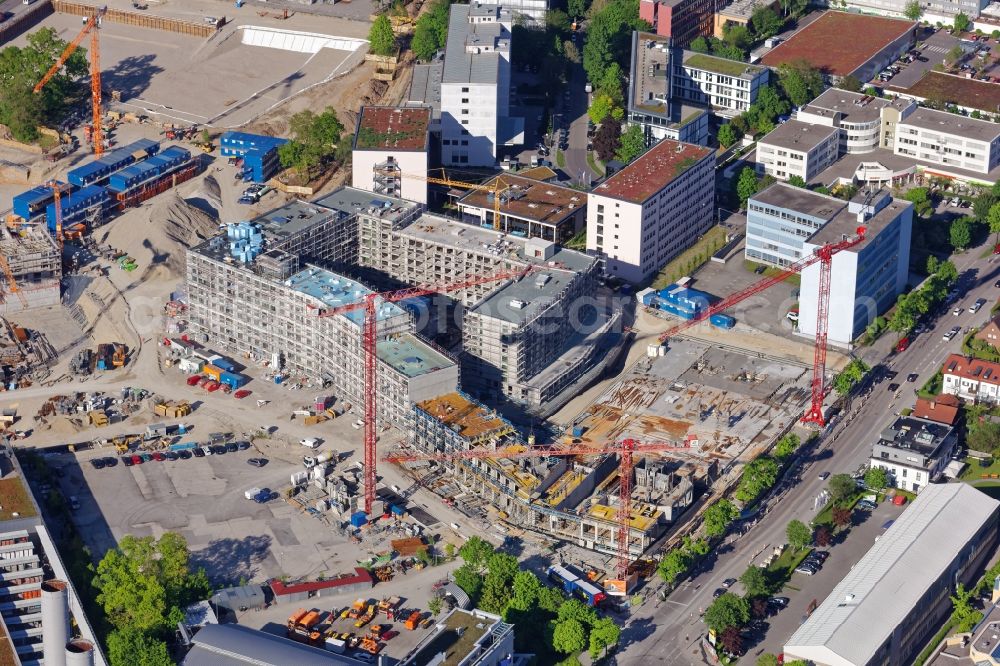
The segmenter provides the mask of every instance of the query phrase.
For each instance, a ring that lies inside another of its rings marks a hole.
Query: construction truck
[[[112,365],[117,368],[125,366],[126,352],[126,348],[125,344],[115,343],[112,346]]]
[[[391,621],[395,619],[396,613],[401,602],[401,599],[397,596],[393,596],[388,598],[383,598],[378,604],[378,610],[384,613],[387,619]]]
[[[355,623],[355,628],[361,628],[373,620],[375,615],[376,609],[374,604],[367,607],[364,615],[360,616]]]
[[[419,624],[422,617],[422,613],[418,610],[414,610],[405,621],[404,625],[407,630],[415,630]]]
[[[321,634],[318,630],[318,626],[320,622],[321,616],[320,612],[316,610],[307,611],[303,609],[299,609],[289,617],[287,624],[288,637],[299,642],[312,645],[317,644],[320,640]]]
[[[377,640],[367,636],[361,638],[359,648],[373,655],[379,651],[379,644]]]
[[[362,616],[367,611],[367,601],[363,599],[357,599],[348,611],[348,619],[356,619]]]

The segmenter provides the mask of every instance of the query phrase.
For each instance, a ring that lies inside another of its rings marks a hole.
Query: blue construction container
[[[64,228],[75,223],[86,221],[89,215],[96,210],[101,210],[106,206],[110,199],[108,192],[104,187],[91,185],[79,189],[61,197],[60,206],[61,220]],[[55,232],[56,227],[55,202],[48,204],[46,211],[46,219],[49,230]]]
[[[572,436],[575,438],[582,437],[584,430],[583,426],[574,426],[572,429]]]
[[[709,319],[710,324],[718,328],[727,330],[732,329],[735,325],[735,319],[731,316],[719,313],[721,314],[712,314]]]
[[[236,372],[237,366],[230,360],[221,356],[212,360],[212,364],[222,369],[231,373]]]
[[[573,592],[585,602],[589,606],[596,606],[606,598],[606,593],[590,582],[582,578],[575,581],[575,587]]]
[[[367,517],[364,511],[360,511],[353,513],[350,517],[350,522],[352,526],[356,527],[360,527],[364,525],[368,522]]]
[[[265,182],[280,170],[280,161],[278,157],[278,147],[286,143],[288,139],[231,131],[223,134],[220,139],[220,150],[222,155],[226,157],[243,157],[243,170],[240,175],[244,181]]]
[[[160,146],[159,142],[148,139],[141,139],[110,152],[98,159],[70,170],[67,174],[68,181],[72,184],[81,187],[102,182],[116,172],[135,162],[143,160],[157,153]]]
[[[189,163],[191,158],[190,152],[182,147],[172,146],[143,161],[131,164],[110,176],[108,188],[117,192],[125,192],[177,169]]]
[[[247,377],[238,373],[228,372],[223,371],[220,375],[220,382],[227,385],[232,389],[238,389],[245,385],[249,381]]]
[[[401,516],[404,515],[405,511],[403,507],[395,505],[391,505],[390,508],[391,513],[397,516]]]
[[[571,593],[576,589],[576,585],[579,580],[578,576],[562,566],[556,565],[548,567],[547,574],[550,581],[560,586],[566,593]]]
[[[170,445],[169,448],[170,451],[192,450],[199,447],[197,442],[184,442]]]
[[[51,187],[43,185],[31,189],[13,197],[12,204],[14,214],[28,221],[45,214],[46,206],[54,201],[54,195]],[[56,181],[62,193],[68,193],[72,188],[66,184]]]
[[[683,287],[679,285],[673,285],[658,292],[652,302],[653,306],[685,319],[694,319],[711,304],[712,296],[704,292]]]

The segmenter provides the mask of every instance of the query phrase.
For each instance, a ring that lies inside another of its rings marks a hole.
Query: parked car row
[[[796,568],[794,572],[810,576],[816,574],[822,568],[823,564],[829,556],[829,551],[812,551]]]
[[[249,449],[251,446],[250,442],[243,441],[224,444],[216,444],[174,451],[140,452],[122,455],[120,458],[122,463],[127,467],[155,461],[159,462],[168,461],[186,460],[214,455],[220,455]],[[118,459],[109,456],[90,460],[93,469],[100,469],[114,467],[118,464]],[[267,459],[259,458],[250,459],[250,464],[260,467],[267,463]]]

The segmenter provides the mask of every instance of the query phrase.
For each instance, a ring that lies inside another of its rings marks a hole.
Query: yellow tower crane
[[[492,185],[488,185],[473,183],[452,179],[442,170],[442,177],[434,177],[427,175],[397,172],[399,178],[408,178],[425,182],[429,184],[436,184],[463,189],[467,189],[485,192],[493,195],[493,206],[494,210],[493,225],[494,230],[501,230],[500,219],[500,204],[501,194],[511,187],[499,175],[492,181]]]

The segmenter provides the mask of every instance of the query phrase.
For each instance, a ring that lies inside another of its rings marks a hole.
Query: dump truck
[[[352,605],[348,612],[348,618],[352,619],[356,619],[362,616],[367,611],[367,601],[363,599],[357,599]]]
[[[393,596],[388,598],[383,598],[378,604],[378,609],[385,614],[388,620],[394,620],[397,611],[401,602],[400,598],[397,596]]]
[[[319,642],[321,635],[316,626],[320,623],[321,615],[319,611],[312,610],[301,614],[299,610],[288,619],[288,637],[299,642],[310,644],[315,644]]]
[[[367,607],[365,613],[356,620],[355,625],[356,628],[360,628],[371,622],[374,617],[376,610],[376,608],[374,604]]]
[[[126,349],[125,344],[115,343],[113,344],[112,359],[112,365],[115,367],[122,367],[125,365],[126,353]]]
[[[420,622],[422,615],[421,611],[415,610],[409,616],[404,623],[405,628],[409,630],[415,630]]]

